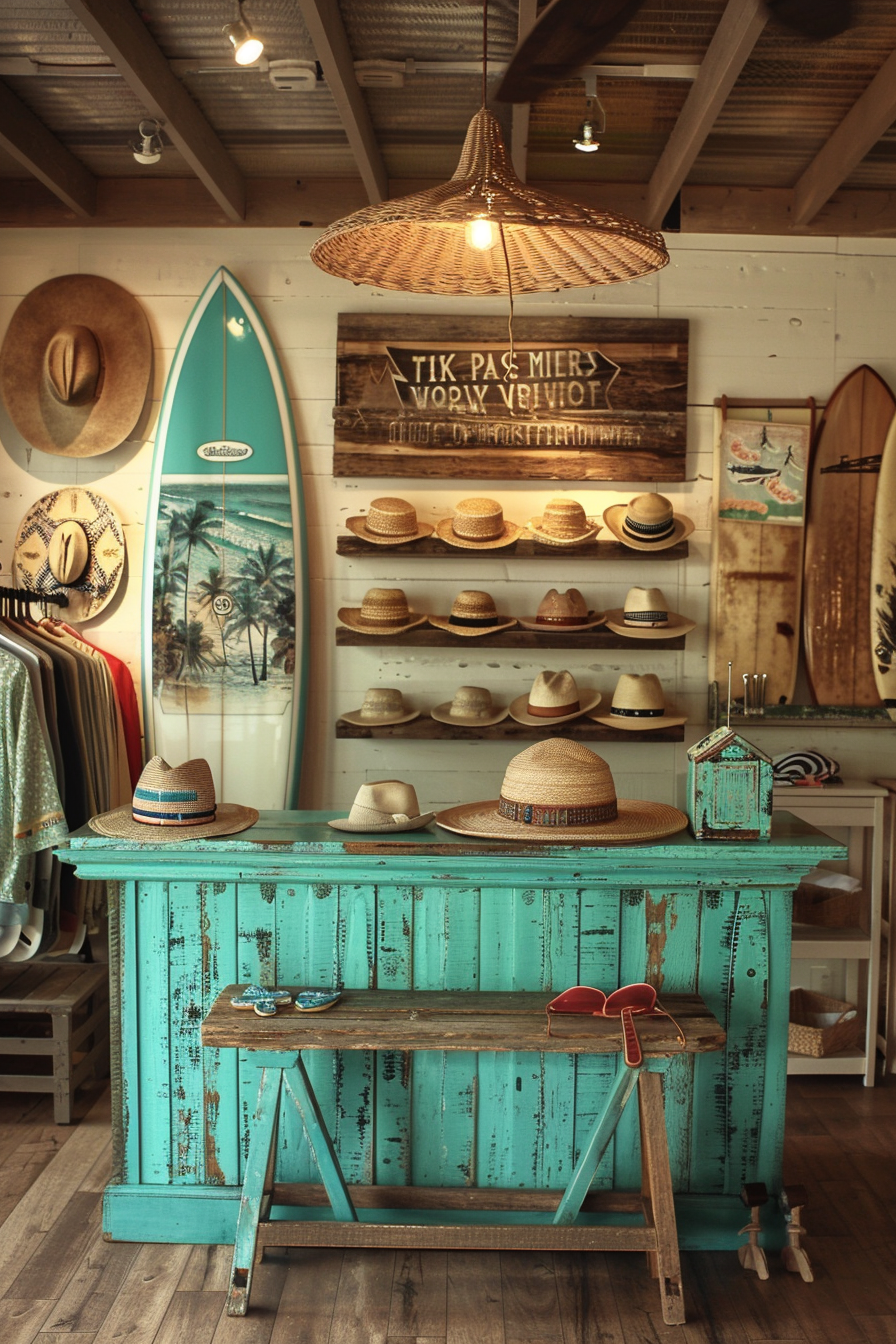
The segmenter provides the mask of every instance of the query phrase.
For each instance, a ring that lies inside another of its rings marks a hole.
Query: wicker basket
[[[819,1058],[860,1046],[863,1035],[863,1025],[854,1005],[805,989],[791,989],[788,1046],[789,1052]]]
[[[834,928],[853,928],[862,926],[865,915],[865,896],[861,888],[847,891],[817,886],[804,882],[794,891],[793,908],[793,921]]]

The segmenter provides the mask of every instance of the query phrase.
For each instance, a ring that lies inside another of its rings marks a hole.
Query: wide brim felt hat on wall
[[[434,529],[433,525],[419,522],[414,506],[403,499],[392,497],[382,497],[372,501],[366,515],[347,517],[345,525],[354,535],[375,545],[386,546],[400,545],[430,536]]]
[[[562,738],[554,738],[535,744],[513,758],[506,769],[499,799],[464,804],[437,812],[436,821],[440,827],[458,833],[499,840],[548,844],[584,844],[645,843],[680,832],[689,824],[685,814],[671,805],[617,798],[611,772],[606,762],[582,743]]]
[[[52,492],[34,503],[20,524],[14,546],[14,574],[17,587],[41,594],[50,605],[59,597],[66,599],[66,618],[76,623],[87,621],[101,612],[114,597],[123,576],[125,564],[125,540],[121,522],[109,501],[95,491],[73,486]]]
[[[173,843],[238,833],[254,825],[259,815],[257,809],[237,804],[217,802],[211,770],[207,762],[200,757],[173,768],[159,756],[154,756],[145,766],[138,780],[131,803],[88,819],[91,829],[104,836],[148,843]]]
[[[508,546],[517,540],[523,530],[522,526],[508,521],[504,518],[502,506],[496,501],[488,498],[474,497],[458,502],[453,518],[442,520],[436,524],[436,535],[443,541],[453,546],[466,549],[493,549]]]
[[[690,535],[694,528],[694,523],[684,515],[674,514],[670,500],[654,491],[635,497],[626,504],[613,505],[604,510],[603,519],[608,528],[619,541],[633,550],[656,551],[668,548]]]
[[[558,672],[546,670],[537,675],[529,692],[514,699],[509,706],[510,715],[515,721],[530,726],[548,728],[572,720],[593,710],[601,701],[601,693],[597,691],[581,691],[571,673],[566,670]]]
[[[669,611],[665,598],[660,589],[635,587],[629,590],[623,608],[611,609],[606,612],[606,624],[616,633],[635,639],[656,640],[688,633],[696,628],[696,622],[676,612]]]
[[[28,444],[47,453],[75,458],[90,457],[104,453],[124,442],[140,420],[147,398],[152,367],[152,339],[147,319],[137,299],[117,283],[99,276],[74,274],[52,278],[30,291],[15,310],[0,351],[0,393],[13,422]]]
[[[659,678],[653,673],[639,674],[621,674],[618,679],[610,709],[588,716],[595,722],[633,732],[683,725],[686,721],[686,716],[670,714],[666,711],[664,692]]]
[[[398,780],[384,780],[362,785],[358,792],[347,817],[330,820],[327,824],[337,830],[380,834],[418,830],[429,824],[434,818],[434,812],[420,813],[416,791],[412,785]]]

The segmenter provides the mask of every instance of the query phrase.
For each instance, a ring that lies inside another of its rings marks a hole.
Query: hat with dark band
[[[661,639],[685,634],[696,628],[696,622],[670,610],[661,589],[634,587],[627,592],[624,608],[607,610],[606,623],[615,633],[637,639]]]
[[[639,674],[621,674],[618,679],[610,710],[589,716],[596,722],[630,731],[643,731],[680,725],[686,723],[686,716],[667,715],[663,688],[657,675],[652,673]]]
[[[483,636],[513,627],[517,623],[515,618],[505,614],[499,614],[494,600],[489,593],[479,590],[463,590],[456,596],[449,615],[429,615],[427,619],[432,626],[465,637]]]
[[[658,551],[669,547],[686,537],[694,530],[694,523],[686,516],[674,514],[670,501],[659,493],[652,492],[636,496],[627,504],[609,506],[604,512],[603,519],[607,526],[620,542],[634,549]]]
[[[137,782],[132,803],[91,818],[88,823],[93,830],[102,835],[150,843],[173,842],[237,833],[255,825],[259,815],[256,809],[235,804],[217,803],[213,778],[208,762],[200,757],[173,768],[161,756],[153,756],[145,766]]]

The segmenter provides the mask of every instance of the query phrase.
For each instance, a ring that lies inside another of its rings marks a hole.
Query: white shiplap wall
[[[539,570],[538,564],[483,554],[440,567],[438,561],[392,556],[350,561],[334,554],[342,520],[385,492],[409,497],[427,521],[447,516],[464,495],[485,493],[501,498],[507,517],[522,523],[562,489],[595,513],[651,486],[640,483],[431,482],[393,479],[334,479],[331,475],[337,315],[341,312],[504,314],[503,301],[429,298],[357,288],[321,273],[308,259],[314,230],[0,230],[0,339],[21,296],[48,277],[77,271],[114,278],[138,297],[148,315],[155,347],[152,407],[137,439],[101,457],[76,461],[42,454],[25,445],[0,407],[0,584],[9,573],[16,528],[33,500],[63,483],[91,486],[109,496],[126,526],[129,574],[115,601],[89,627],[90,636],[125,659],[139,679],[139,602],[145,506],[159,402],[173,351],[196,298],[217,266],[229,267],[258,303],[284,365],[296,421],[308,510],[312,623],[311,687],[302,794],[303,806],[347,808],[363,780],[397,776],[412,781],[425,807],[496,796],[507,761],[519,747],[493,743],[336,741],[333,726],[338,712],[359,706],[367,686],[398,685],[415,705],[428,707],[450,698],[457,684],[486,684],[498,699],[525,692],[543,666],[569,667],[583,686],[597,686],[609,702],[619,671],[657,671],[672,703],[688,715],[687,744],[705,733],[714,397],[815,397],[823,404],[841,376],[867,361],[896,389],[896,244],[893,240],[793,239],[687,236],[670,238],[671,264],[658,275],[633,284],[520,299],[516,311],[524,315],[683,317],[691,320],[687,481],[658,487],[696,521],[688,562],[646,569],[637,560],[605,566],[570,561]],[[491,591],[502,611],[533,612],[548,586],[578,585],[594,607],[621,605],[629,585],[661,585],[671,606],[700,621],[684,652],[558,652],[548,661],[474,642],[462,649],[334,648],[337,607],[358,604],[370,585],[402,586],[418,610],[447,611],[457,590],[476,586]],[[756,727],[749,736],[768,751],[817,744],[840,760],[846,774],[867,778],[896,772],[896,736],[885,730],[804,729],[797,733]],[[598,746],[612,767],[619,795],[683,803],[686,772],[685,745],[640,743]]]

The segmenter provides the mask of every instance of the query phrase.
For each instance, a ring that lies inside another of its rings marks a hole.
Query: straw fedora
[[[654,673],[636,674],[625,674],[619,675],[610,710],[599,715],[593,713],[590,717],[596,722],[631,731],[643,731],[680,725],[686,723],[686,716],[669,715],[666,711],[664,692],[659,678]]]
[[[499,708],[494,705],[489,689],[462,685],[455,692],[453,699],[438,706],[430,711],[431,717],[438,722],[463,726],[485,727],[493,725],[503,720],[509,713],[508,708]]]
[[[442,520],[436,524],[436,534],[440,539],[453,546],[472,549],[488,549],[504,547],[516,541],[523,529],[520,525],[505,521],[502,506],[496,501],[488,498],[474,497],[458,502],[453,518]]]
[[[125,559],[125,543],[122,525],[109,501],[94,491],[78,487],[66,487],[43,497],[33,504],[20,524],[14,545],[14,572],[17,586],[42,594],[50,602],[61,596],[67,599],[67,617],[77,623],[93,618],[111,601],[123,576]]]
[[[347,817],[330,820],[327,825],[338,830],[375,833],[407,831],[420,829],[433,820],[434,812],[420,813],[416,792],[412,785],[396,780],[385,780],[362,785],[358,792]]]
[[[0,392],[16,428],[31,445],[47,453],[77,458],[102,454],[121,444],[136,426],[147,398],[152,364],[152,339],[147,319],[137,299],[117,283],[99,276],[74,274],[49,279],[29,292],[15,310],[0,351]]]
[[[604,623],[606,615],[589,610],[586,601],[578,589],[572,588],[561,594],[555,589],[550,589],[540,603],[535,617],[518,617],[519,623],[525,628],[538,631],[560,630],[564,633],[573,633],[594,628]]]
[[[343,607],[337,611],[338,620],[347,627],[366,634],[387,636],[404,632],[424,623],[428,617],[409,610],[406,596],[402,589],[386,588],[372,588],[363,596],[361,608]]]
[[[575,500],[558,497],[553,499],[546,505],[542,517],[528,519],[527,527],[530,533],[545,544],[562,547],[578,545],[595,537],[601,526],[592,518],[587,517],[583,506]]]
[[[506,769],[499,799],[465,804],[436,813],[436,824],[451,831],[490,838],[549,844],[645,842],[673,834],[688,826],[686,815],[670,805],[617,798],[608,763],[585,745],[562,737],[538,742],[513,758]]]
[[[606,614],[607,625],[616,633],[637,639],[658,639],[685,634],[696,628],[696,622],[668,609],[666,600],[661,590],[657,588],[634,587],[628,590],[623,609],[609,609]]]
[[[654,491],[634,497],[628,504],[614,505],[604,511],[603,518],[607,526],[620,542],[634,549],[655,551],[668,548],[689,535],[694,529],[694,523],[686,516],[674,514],[670,500]]]
[[[420,710],[408,710],[404,702],[402,692],[394,688],[373,687],[366,690],[361,708],[339,715],[341,720],[358,725],[383,726],[408,722],[419,716]]]
[[[564,723],[590,711],[600,703],[601,693],[594,691],[581,693],[572,674],[566,670],[556,672],[547,669],[537,675],[529,692],[514,699],[509,706],[510,715],[519,723],[545,728],[560,723]]]
[[[455,598],[449,615],[430,615],[426,618],[432,626],[467,638],[483,636],[513,627],[517,623],[516,618],[498,613],[495,602],[489,593],[478,590],[463,590]]]
[[[431,535],[434,529],[432,525],[418,522],[415,506],[402,499],[391,497],[380,497],[371,502],[367,514],[346,519],[345,526],[359,538],[381,546],[404,544]]]
[[[235,804],[216,803],[214,783],[209,763],[200,757],[173,768],[160,756],[153,756],[145,766],[136,785],[132,803],[89,819],[90,828],[102,835],[150,843],[175,842],[237,833],[254,825],[260,816],[256,809]]]

